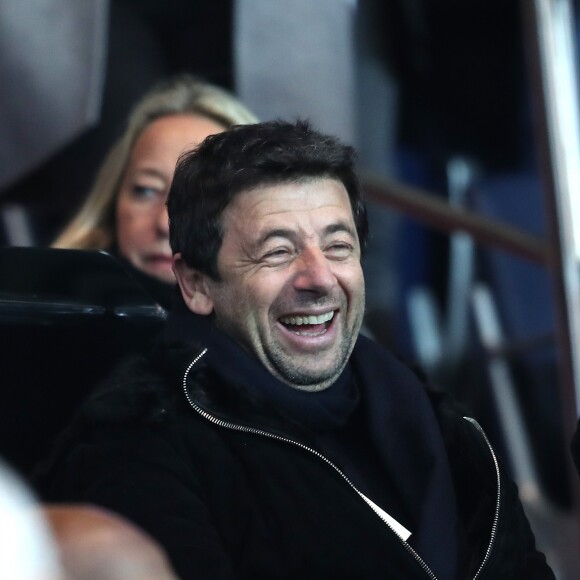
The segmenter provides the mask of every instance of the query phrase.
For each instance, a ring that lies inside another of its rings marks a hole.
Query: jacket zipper
[[[482,427],[476,420],[470,417],[465,416],[462,418],[469,422],[473,425],[483,438],[489,450],[493,460],[496,473],[497,492],[495,509],[491,532],[490,539],[484,558],[473,579],[476,580],[480,575],[491,554],[497,533],[501,503],[501,482],[499,464],[495,452]]]
[[[318,451],[299,442],[270,432],[225,421],[209,413],[195,403],[188,392],[187,385],[187,379],[190,371],[193,367],[208,351],[205,347],[190,363],[184,373],[182,384],[185,397],[194,411],[213,424],[230,430],[253,434],[290,444],[302,449],[314,455],[333,468],[352,489],[364,500],[366,504],[397,538],[405,549],[417,562],[431,580],[438,580],[433,572],[426,563],[417,553],[393,528],[390,524],[356,487],[344,473],[332,462]],[[473,579],[477,580],[490,557],[497,532],[500,504],[500,480],[499,465],[494,451],[482,428],[477,421],[469,417],[462,417],[473,425],[483,437],[491,453],[496,470],[497,486],[497,492],[496,505],[490,540],[484,558]]]

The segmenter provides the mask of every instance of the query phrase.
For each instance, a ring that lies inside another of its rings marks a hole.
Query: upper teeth
[[[303,325],[310,324],[308,325],[321,324],[331,320],[334,315],[334,311],[332,311],[316,316],[311,315],[307,316],[290,316],[281,318],[281,323],[289,325]]]

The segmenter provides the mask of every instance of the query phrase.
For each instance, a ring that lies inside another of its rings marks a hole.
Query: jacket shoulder
[[[93,392],[87,399],[74,420],[89,425],[106,423],[121,425],[156,424],[173,418],[184,401],[183,393],[180,388],[183,373],[195,350],[196,345],[180,343],[172,346],[156,346],[141,354],[133,356],[121,362],[113,371]]]

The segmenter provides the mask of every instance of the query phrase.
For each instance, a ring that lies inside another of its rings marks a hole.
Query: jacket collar
[[[435,414],[424,387],[414,374],[378,345],[360,335],[351,356],[353,373],[360,388],[371,439],[384,466],[402,495],[407,506],[412,506],[416,528],[413,541],[420,554],[445,578],[452,574],[457,554],[457,520],[453,486],[447,456]],[[210,318],[197,316],[183,305],[172,310],[163,339],[194,339],[208,349],[187,384],[189,396],[205,410],[225,421],[308,443],[313,439],[318,421],[328,420],[330,426],[337,414],[334,410],[325,415],[325,411],[346,393],[351,395],[346,413],[352,412],[358,402],[358,392],[349,394],[343,385],[353,385],[349,370],[339,383],[317,393],[308,393],[291,388],[277,380],[255,359],[246,353],[218,330]],[[204,381],[192,379],[201,372],[207,374]]]
[[[184,342],[190,345],[186,350],[192,360],[191,352],[208,349],[193,370],[187,384],[189,395],[205,409],[225,421],[282,432],[286,435],[310,439],[314,432],[335,429],[346,422],[358,403],[358,393],[353,382],[350,365],[342,374],[338,381],[328,389],[312,392],[292,388],[272,376],[256,358],[247,353],[216,327],[211,317],[193,314],[181,301],[173,307],[165,329],[160,338],[162,344]]]

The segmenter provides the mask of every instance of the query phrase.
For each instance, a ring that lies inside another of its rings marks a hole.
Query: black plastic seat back
[[[166,314],[114,257],[102,252],[32,248],[0,248],[0,455],[25,476],[29,476],[39,460],[47,454],[56,436],[67,424],[80,404],[99,381],[103,379],[121,359],[146,347],[161,328]]]

